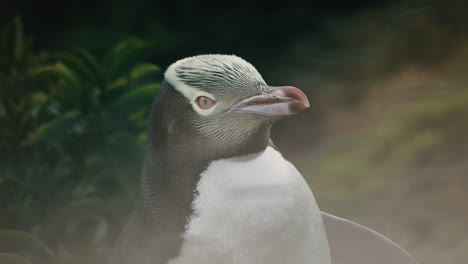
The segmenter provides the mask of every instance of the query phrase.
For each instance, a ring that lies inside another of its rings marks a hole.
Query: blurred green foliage
[[[131,38],[121,42],[111,49],[100,59],[81,49],[61,52],[35,54],[31,49],[31,39],[25,36],[20,18],[15,17],[4,30],[0,50],[1,65],[0,78],[1,93],[0,100],[0,150],[0,226],[12,229],[28,229],[43,238],[56,252],[59,258],[71,259],[80,263],[86,259],[100,258],[99,253],[111,243],[111,226],[122,223],[136,196],[136,186],[144,152],[146,115],[158,85],[159,68],[152,64],[139,62],[143,51],[149,47],[148,43],[135,38]],[[46,248],[37,238],[18,231],[1,231],[0,241],[9,241],[8,237]],[[12,263],[20,263],[24,260],[9,253],[0,257]],[[4,248],[5,243],[0,243],[0,253]],[[104,206],[104,204],[115,203],[115,206]]]

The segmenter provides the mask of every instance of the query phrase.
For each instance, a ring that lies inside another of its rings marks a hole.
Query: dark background
[[[251,62],[270,85],[294,85],[306,91],[312,106],[308,111],[278,123],[273,129],[273,139],[285,156],[295,164],[310,184],[322,209],[367,225],[385,234],[405,247],[422,263],[466,263],[467,251],[468,123],[468,4],[464,1],[421,0],[417,1],[236,1],[84,1],[0,1],[0,127],[0,257],[29,259],[33,263],[102,263],[131,211],[137,196],[137,183],[145,148],[147,110],[165,68],[178,59],[198,54],[215,53],[235,54]]]

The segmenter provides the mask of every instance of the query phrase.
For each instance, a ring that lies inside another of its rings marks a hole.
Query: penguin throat
[[[142,185],[142,188],[152,193],[170,192],[182,198],[188,194],[186,203],[192,198],[192,192],[187,192],[187,190],[194,189],[199,180],[200,173],[206,169],[211,162],[218,160],[242,156],[250,154],[262,152],[268,147],[270,140],[270,127],[266,127],[262,130],[258,130],[250,136],[236,142],[232,141],[222,144],[219,142],[208,142],[201,140],[189,143],[184,142],[172,145],[165,142],[150,142],[151,146],[148,149],[144,170],[142,177],[142,181],[147,183]]]

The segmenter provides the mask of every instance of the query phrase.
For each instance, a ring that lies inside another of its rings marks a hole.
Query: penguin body
[[[276,87],[268,86],[254,67],[243,59],[230,55],[201,55],[180,60],[168,67],[151,109],[148,137],[148,148],[141,178],[141,189],[139,201],[135,212],[116,243],[111,258],[111,264],[320,264],[415,264],[414,260],[402,249],[381,235],[351,222],[320,212],[312,193],[302,176],[272,145],[270,137],[271,126],[278,120],[306,109],[309,103],[304,93],[295,87],[287,86]],[[369,252],[387,252],[389,256],[378,254],[366,254]]]
[[[320,211],[311,192],[301,174],[272,147],[268,147],[263,152],[237,157],[213,161],[202,174],[196,190],[197,194],[193,204],[194,213],[190,219],[184,234],[184,242],[179,256],[169,262],[169,264],[192,264],[241,263],[247,264],[268,263],[272,264],[293,263],[330,263],[330,255]]]

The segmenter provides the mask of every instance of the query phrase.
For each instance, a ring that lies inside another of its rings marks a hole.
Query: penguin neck
[[[205,143],[201,141],[188,143],[182,143],[175,146],[170,146],[165,142],[153,141],[148,149],[144,170],[144,177],[151,177],[153,182],[163,184],[169,192],[169,190],[187,189],[190,186],[182,186],[187,185],[192,186],[198,182],[199,176],[207,167],[212,161],[247,155],[264,151],[270,143],[270,127],[265,127],[244,140],[244,142],[235,146],[227,146],[223,148],[217,149],[210,148],[210,143]]]
[[[139,206],[147,214],[151,215],[158,212],[163,208],[178,208],[174,211],[181,219],[193,213],[192,205],[201,176],[202,172],[206,170],[212,161],[233,157],[246,155],[263,151],[267,148],[269,140],[269,135],[268,138],[260,140],[252,140],[250,145],[225,154],[220,157],[214,157],[211,155],[195,155],[199,152],[181,148],[175,149],[166,149],[163,147],[150,148],[147,153],[140,183],[140,199]],[[155,219],[155,217],[150,217],[149,219]]]

